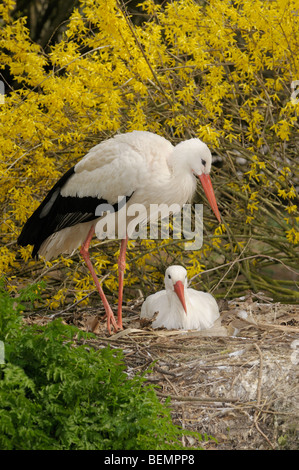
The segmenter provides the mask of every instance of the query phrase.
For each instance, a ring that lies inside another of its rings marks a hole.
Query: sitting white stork
[[[122,328],[122,303],[126,248],[127,247],[129,216],[121,229],[123,233],[118,263],[119,273],[119,290],[117,322],[103,291],[89,257],[89,246],[94,233],[99,238],[103,238],[102,216],[97,211],[97,206],[113,205],[116,219],[119,208],[118,197],[123,195],[124,205],[126,210],[135,203],[143,205],[148,212],[151,204],[177,204],[181,207],[187,202],[191,200],[196,188],[196,175],[200,179],[209,203],[220,223],[220,216],[209,174],[211,169],[212,157],[209,149],[203,142],[196,138],[184,141],[175,146],[161,136],[145,131],[134,131],[126,134],[119,134],[95,146],[55,184],[43,201],[26,223],[18,239],[18,244],[24,246],[29,244],[34,245],[32,256],[44,256],[46,260],[57,257],[60,253],[70,253],[81,245],[81,253],[90,271],[102,300],[107,317],[107,326],[110,334],[112,324],[115,330]],[[148,217],[143,222],[148,222]]]
[[[149,296],[142,305],[140,318],[150,319],[157,315],[152,324],[153,329],[163,327],[167,329],[202,330],[211,328],[219,317],[219,312],[218,305],[215,299],[211,294],[188,288],[187,273],[186,269],[181,266],[174,265],[167,268],[165,274],[165,289]]]

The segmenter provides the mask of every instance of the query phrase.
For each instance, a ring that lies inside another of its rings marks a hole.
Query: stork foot
[[[111,328],[112,326],[113,328],[115,333],[116,332],[120,330],[123,330],[122,321],[120,325],[118,321],[117,322],[114,315],[112,309],[110,309],[107,315],[107,311],[105,314],[103,318],[104,321],[107,317],[107,328],[109,335],[112,335]]]
[[[119,328],[114,316],[114,315],[111,309],[109,310],[111,311],[107,312],[107,329],[110,336],[111,334],[111,324],[114,329],[115,332],[117,332]]]

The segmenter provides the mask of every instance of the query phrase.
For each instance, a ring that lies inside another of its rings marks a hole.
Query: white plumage
[[[185,268],[175,265],[167,268],[165,275],[165,289],[149,296],[142,305],[141,312],[141,318],[150,319],[157,315],[152,324],[152,328],[157,328],[164,327],[168,329],[203,330],[211,328],[219,317],[219,311],[217,303],[213,296],[208,293],[198,291],[188,287],[187,272]]]
[[[117,218],[122,212],[126,213],[133,204],[142,204],[147,210],[143,223],[148,221],[150,204],[177,204],[181,206],[191,200],[196,188],[196,175],[200,179],[209,202],[219,222],[220,216],[209,175],[212,160],[210,151],[206,145],[198,139],[191,139],[174,146],[163,137],[146,131],[134,131],[126,134],[120,134],[95,146],[55,184],[39,207],[27,221],[17,242],[21,245],[34,244],[33,256],[42,255],[48,260],[62,253],[71,253],[81,245],[81,253],[89,268],[105,306],[108,319],[108,331],[112,322],[115,329],[122,328],[121,314],[122,288],[127,240],[131,234],[128,228],[133,217],[126,217],[118,228]],[[111,204],[116,212],[110,216],[115,219],[115,232],[122,241],[119,263],[119,277],[120,283],[119,292],[118,319],[117,324],[96,276],[88,254],[89,245],[94,233],[99,238],[103,238],[103,219],[98,216],[97,207],[103,204]],[[117,205],[119,196],[124,196],[126,203],[121,210]]]

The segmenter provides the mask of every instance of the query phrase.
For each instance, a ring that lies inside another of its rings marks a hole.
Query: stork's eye
[[[201,158],[202,165],[205,166],[206,166],[206,161],[202,159]]]
[[[171,279],[171,275],[168,274],[168,278]]]

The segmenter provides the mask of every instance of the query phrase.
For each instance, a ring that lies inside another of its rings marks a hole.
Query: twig
[[[240,259],[243,254],[247,248],[250,242],[251,242],[251,238],[250,238],[238,257],[232,262],[231,263],[227,271],[222,277],[219,281],[215,287],[214,285],[213,291],[217,289],[217,288],[221,283],[223,280],[228,274],[233,267],[235,263],[237,263]]]
[[[261,397],[261,389],[262,377],[263,361],[262,354],[260,349],[257,343],[254,343],[254,346],[257,350],[259,355],[260,363],[258,378],[257,393],[257,403],[258,407],[260,405]]]
[[[123,0],[121,0],[121,4],[119,1],[119,6],[121,11],[122,11],[124,18],[129,28],[144,59],[147,64],[152,75],[160,90],[166,99],[169,105],[172,106],[173,103],[169,100],[169,98],[165,92],[163,87],[160,82],[157,75],[154,70],[141,44],[137,36],[132,23],[129,16],[127,12],[126,6]]]
[[[71,309],[76,306],[84,300],[89,297],[97,291],[98,290],[94,289],[82,298],[76,302],[70,305],[63,310],[51,315],[49,318],[53,319],[59,316],[64,315]],[[101,282],[103,282],[109,275],[108,273],[101,278]]]
[[[285,268],[299,276],[299,272],[296,271],[288,266],[282,261],[276,258],[267,255],[259,254],[255,254],[257,255],[252,255],[244,258],[240,258],[238,257],[237,259],[227,263],[200,272],[190,278],[190,282],[197,277],[202,275],[222,268],[228,266],[237,262],[241,262],[247,260],[257,258],[259,257],[268,259],[279,263],[283,265]]]
[[[257,393],[257,405],[259,408],[261,401],[261,391],[262,379],[263,361],[262,354],[260,349],[257,343],[253,343],[255,347],[258,352],[260,363],[258,376]],[[268,443],[272,449],[275,449],[275,447],[259,426],[258,422],[258,418],[261,412],[261,411],[257,409],[254,414],[254,424],[257,430],[264,438]]]
[[[95,289],[85,296],[73,304],[70,305],[66,308],[65,309],[58,312],[49,316],[49,318],[53,319],[54,318],[58,317],[62,315],[66,315],[68,311],[72,309],[72,308],[76,306],[84,300],[90,296],[94,293],[97,292],[96,289]]]
[[[12,164],[7,167],[3,174],[5,174],[7,172],[16,165],[17,162],[19,161],[29,153],[34,150],[35,150],[41,146],[42,144],[40,143],[29,149],[16,159]]]
[[[154,368],[156,370],[160,373],[164,375],[164,374],[174,376],[172,377],[177,377],[177,374],[173,372],[165,370],[165,369],[158,367],[160,366],[155,365]],[[168,378],[166,377],[165,377],[166,379]],[[171,385],[173,386],[172,383]]]
[[[217,402],[225,403],[228,402],[239,402],[239,398],[233,398],[217,397],[213,398],[209,397],[203,398],[191,396],[184,396],[176,395],[164,394],[160,392],[156,392],[157,395],[164,398],[169,398],[172,400],[182,401],[187,402],[212,402],[210,403]]]
[[[177,389],[173,383],[171,382],[167,376],[163,374],[167,382],[168,382],[175,392],[176,396],[179,396],[178,390]],[[181,407],[182,413],[182,428],[185,429],[185,413],[184,406],[182,403]],[[186,440],[184,434],[182,437],[182,443],[185,448],[186,446]]]

